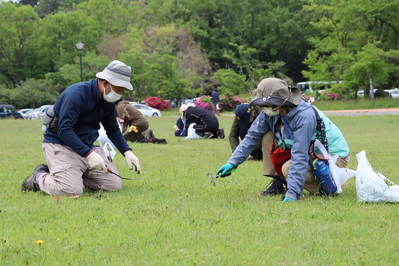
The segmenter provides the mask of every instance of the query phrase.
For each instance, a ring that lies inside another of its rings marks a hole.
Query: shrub
[[[196,99],[195,104],[197,107],[201,107],[209,110],[212,111],[211,101],[211,97],[209,96],[202,96]]]
[[[170,108],[169,102],[162,100],[158,97],[148,97],[144,100],[143,101],[147,103],[147,105],[153,108],[157,109],[161,111],[166,110]]]
[[[220,111],[232,111],[240,104],[245,102],[245,100],[241,99],[240,100],[240,95],[232,96],[228,96],[230,95],[226,94],[221,97],[221,100],[219,104],[221,109],[223,109]]]
[[[224,94],[224,95],[220,97],[220,101],[219,105],[221,109],[221,111],[233,111],[236,107],[237,106],[242,103],[246,101],[242,99],[240,99],[240,95],[230,97],[228,94]],[[201,96],[195,101],[195,105],[212,111],[211,101],[211,97],[209,96]]]

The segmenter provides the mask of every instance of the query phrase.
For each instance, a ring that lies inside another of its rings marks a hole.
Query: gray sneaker
[[[49,170],[48,166],[44,164],[40,164],[34,169],[33,173],[24,180],[21,186],[21,190],[24,191],[31,191],[35,192],[40,191],[39,184],[38,186],[37,180],[37,176],[41,173],[47,173],[50,171]]]

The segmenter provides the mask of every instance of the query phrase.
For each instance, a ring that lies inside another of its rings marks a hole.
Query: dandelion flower
[[[41,245],[41,244],[45,242],[42,240],[37,240],[36,243],[37,244]]]

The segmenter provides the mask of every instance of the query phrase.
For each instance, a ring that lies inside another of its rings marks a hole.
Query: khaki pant
[[[274,168],[274,167],[270,159],[270,146],[274,139],[274,137],[271,131],[270,131],[264,135],[262,139],[263,163],[263,175],[272,177],[278,175]],[[317,193],[320,185],[311,171],[311,167],[308,166],[306,178],[304,187],[309,193],[313,194]],[[285,178],[287,178],[289,172],[289,168],[291,164],[291,160],[289,160],[283,164],[282,168],[282,172]],[[336,164],[338,167],[342,168],[346,167],[347,163],[344,159],[338,157]]]
[[[44,173],[39,175],[37,179],[41,191],[48,194],[56,196],[60,195],[65,196],[72,196],[81,195],[84,190],[93,191],[105,190],[106,191],[114,191],[122,188],[122,183],[119,177],[113,174],[100,171],[89,167],[88,160],[84,157],[82,157],[68,147],[57,144],[47,143],[42,144],[43,153],[48,165],[50,173]],[[106,164],[113,172],[118,173],[117,169],[113,163],[109,161],[101,147],[95,147],[94,151],[100,155],[105,160]]]

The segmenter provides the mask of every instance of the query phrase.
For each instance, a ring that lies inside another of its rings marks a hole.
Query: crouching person
[[[206,109],[201,107],[197,107],[193,104],[188,103],[181,105],[180,110],[181,116],[185,127],[184,129],[189,135],[188,130],[191,124],[195,123],[194,128],[196,134],[205,139],[216,138],[221,138],[221,139],[225,138],[224,130],[221,128],[219,128],[219,122],[216,116],[210,111]]]
[[[255,97],[249,105],[260,107],[262,111],[251,126],[245,138],[238,146],[226,164],[221,167],[216,173],[221,177],[229,175],[240,164],[244,162],[254,148],[262,141],[263,153],[263,175],[267,176],[272,178],[271,186],[257,195],[262,196],[284,194],[283,201],[297,201],[302,194],[304,188],[312,194],[323,192],[319,182],[316,178],[317,174],[311,166],[318,154],[314,153],[312,148],[315,140],[320,141],[327,152],[339,156],[337,163],[337,167],[345,167],[349,160],[349,148],[340,130],[320,111],[306,102],[301,96],[300,90],[289,86],[282,80],[274,78],[268,78],[263,80],[258,84]]]
[[[22,191],[40,191],[51,195],[74,196],[81,195],[84,190],[91,191],[115,191],[121,189],[122,185],[121,180],[115,175],[108,172],[118,173],[116,167],[106,156],[102,148],[93,145],[99,134],[100,122],[104,127],[105,131],[112,142],[124,156],[130,170],[134,166],[137,173],[140,173],[140,166],[138,158],[131,151],[120,130],[116,119],[115,102],[120,99],[124,91],[133,89],[130,80],[131,68],[120,61],[114,60],[103,71],[96,74],[98,79],[74,84],[67,88],[60,96],[54,105],[53,111],[57,122],[49,125],[44,134],[44,139],[42,145],[43,153],[47,163],[37,166],[33,173],[22,182]]]
[[[143,134],[149,127],[148,121],[137,108],[133,106],[127,100],[123,100],[116,103],[116,110],[118,122],[122,125],[122,129],[124,137],[127,141],[135,142],[140,140],[143,138]]]

